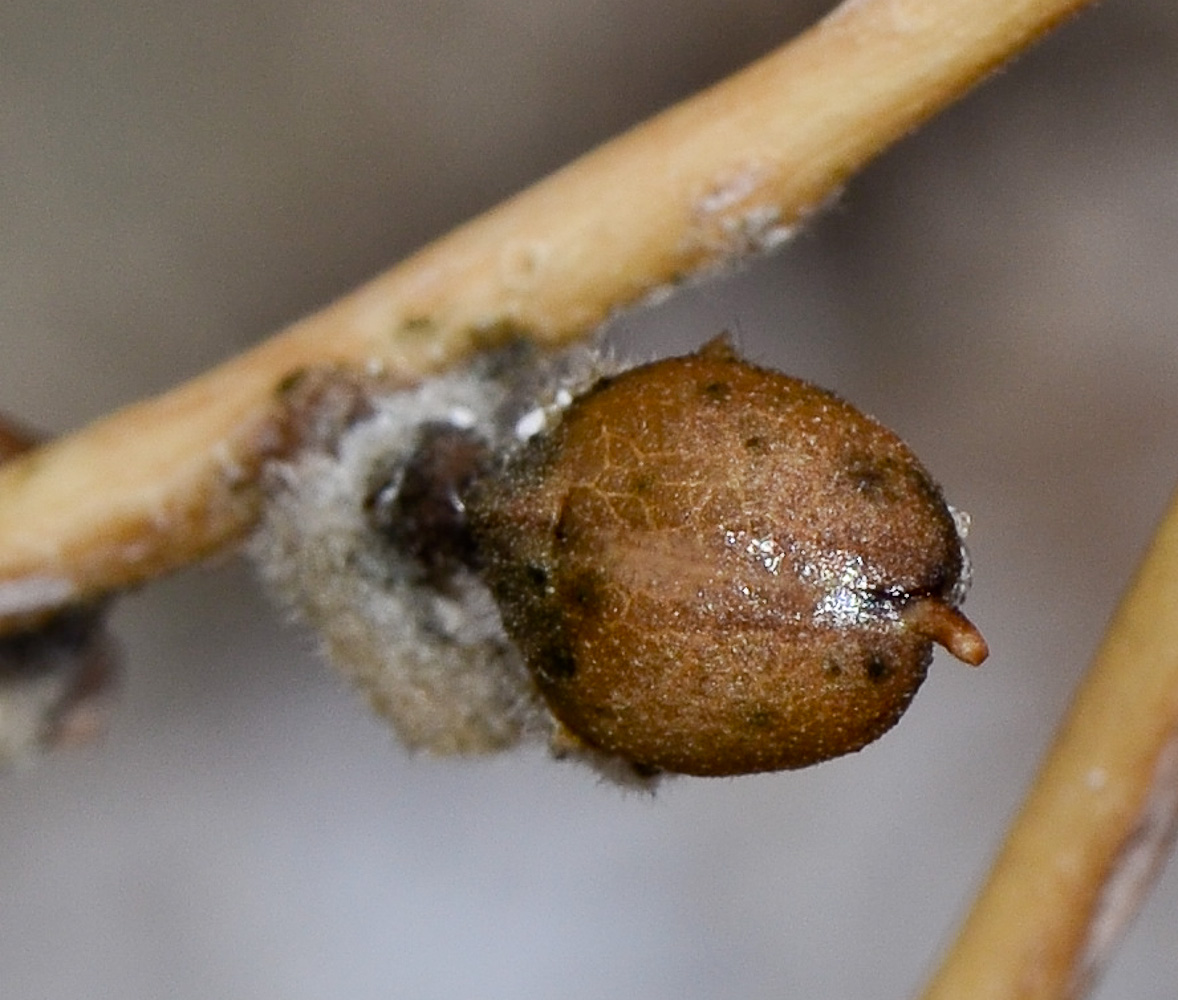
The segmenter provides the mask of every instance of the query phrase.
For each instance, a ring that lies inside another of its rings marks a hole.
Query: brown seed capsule
[[[642,767],[710,776],[800,767],[861,748],[895,724],[923,680],[935,640],[970,664],[985,659],[986,643],[957,608],[963,593],[964,555],[955,520],[933,480],[897,436],[825,390],[741,360],[722,339],[687,357],[667,359],[604,379],[566,408],[555,428],[531,439],[499,474],[483,479],[466,499],[485,578],[550,710],[576,739]]]

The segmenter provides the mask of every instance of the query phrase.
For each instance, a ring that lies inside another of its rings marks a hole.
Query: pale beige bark
[[[0,470],[0,618],[140,582],[224,548],[245,534],[259,511],[256,472],[272,443],[280,384],[304,367],[337,364],[373,368],[404,384],[457,361],[485,345],[515,334],[554,344],[586,334],[619,309],[781,241],[798,221],[832,195],[851,173],[1077,7],[1084,0],[850,0],[815,27],[752,67],[595,151],[254,350],[164,396],[133,406]]]

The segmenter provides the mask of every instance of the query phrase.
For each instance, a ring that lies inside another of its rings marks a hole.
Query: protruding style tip
[[[972,666],[979,666],[989,655],[988,645],[978,629],[962,612],[937,598],[926,597],[912,602],[904,609],[903,618],[909,627],[938,643],[963,662]]]

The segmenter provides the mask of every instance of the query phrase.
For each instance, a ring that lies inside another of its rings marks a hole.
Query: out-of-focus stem
[[[1135,913],[1171,843],[1178,814],[1178,576],[1178,499],[1174,500],[1112,624],[981,894],[924,1000],[1061,1000],[1079,997],[1097,973],[1124,926]]]

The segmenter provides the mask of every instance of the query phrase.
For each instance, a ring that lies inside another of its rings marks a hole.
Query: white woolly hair
[[[412,389],[390,392],[352,386],[344,391],[363,392],[366,415],[329,440],[315,442],[267,468],[265,515],[248,548],[264,580],[293,615],[319,633],[326,656],[357,684],[407,747],[435,754],[474,753],[501,750],[528,738],[547,740],[555,756],[585,759],[606,776],[625,784],[647,783],[621,762],[579,745],[545,709],[518,650],[505,633],[492,595],[473,570],[457,566],[441,588],[424,576],[419,562],[396,549],[367,516],[368,502],[381,483],[395,483],[422,440],[423,429],[446,425],[478,435],[501,459],[523,441],[550,426],[573,398],[618,366],[598,352],[580,348],[547,358],[521,346],[493,352],[467,368],[427,379]]]

